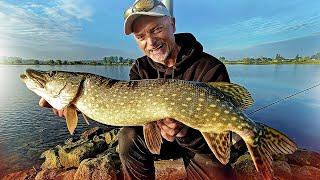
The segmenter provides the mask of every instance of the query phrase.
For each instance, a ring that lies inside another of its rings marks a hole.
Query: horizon
[[[55,0],[47,2],[28,0],[24,1],[10,0],[0,1],[0,56],[13,57],[20,57],[24,59],[99,59],[110,56],[120,56],[130,58],[136,58],[143,55],[136,44],[133,37],[124,35],[123,30],[123,11],[130,6],[133,1],[128,0],[119,2],[115,0],[106,1],[93,0],[89,2],[82,0]],[[225,1],[212,1],[206,0],[201,3],[193,1],[174,1],[174,14],[176,21],[177,33],[184,32],[191,32],[203,46],[205,51],[218,58],[222,56],[232,60],[248,57],[256,58],[261,57],[274,57],[279,54],[286,58],[293,58],[298,54],[302,56],[310,56],[320,52],[320,2],[307,2],[300,0],[285,2],[280,2],[273,0],[264,3],[247,0],[241,2]]]

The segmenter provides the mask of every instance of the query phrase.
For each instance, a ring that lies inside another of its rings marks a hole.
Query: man
[[[124,28],[126,36],[132,33],[139,47],[146,56],[137,59],[130,71],[130,79],[134,80],[145,79],[168,78],[207,82],[220,81],[230,82],[226,67],[218,60],[212,56],[203,52],[203,48],[193,35],[188,33],[176,34],[175,20],[170,14],[167,8],[161,3],[157,1],[147,0],[135,1],[134,5],[125,12],[125,19]],[[167,118],[156,122],[161,130],[162,137],[167,140],[162,144],[160,155],[156,156],[150,153],[145,144],[141,127],[124,127],[119,134],[119,153],[123,168],[124,179],[154,179],[154,158],[166,159],[171,158],[183,157],[184,159],[189,179],[233,179],[233,174],[230,166],[224,166],[217,161],[199,131],[190,128],[176,120]],[[217,169],[217,171],[212,170]]]
[[[193,35],[188,33],[174,34],[176,30],[175,24],[175,20],[170,14],[166,7],[161,2],[150,0],[137,0],[133,6],[126,11],[125,16],[124,30],[126,35],[133,33],[136,41],[139,47],[146,56],[137,59],[130,71],[130,80],[168,78],[208,82],[219,81],[230,82],[229,77],[224,64],[212,56],[204,52],[201,44],[197,41]],[[161,135],[165,139],[161,147],[161,151],[159,155],[152,155],[146,146],[143,135],[142,127],[123,127],[119,133],[119,153],[122,164],[123,179],[155,179],[154,159],[167,159],[183,157],[189,179],[230,179],[234,178],[232,169],[229,165],[224,166],[216,159],[206,143],[200,132],[185,125],[173,119],[166,119],[158,120],[157,123],[161,130]],[[40,106],[51,107],[43,98],[39,102]],[[54,109],[55,113],[62,117],[65,113]]]

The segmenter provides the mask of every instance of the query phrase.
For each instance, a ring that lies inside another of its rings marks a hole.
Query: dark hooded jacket
[[[153,61],[153,60],[146,56],[137,59],[135,63],[132,67],[130,71],[130,79],[133,80],[148,79],[165,78],[169,79],[170,78],[186,80],[193,81],[212,82],[219,81],[230,82],[229,77],[226,68],[223,63],[216,58],[204,52],[202,46],[195,38],[192,34],[188,33],[183,33],[179,34],[175,34],[175,40],[177,44],[181,47],[180,51],[177,57],[176,64],[172,67],[168,67],[162,64]]]
[[[228,73],[224,64],[216,58],[204,52],[202,46],[195,38],[192,34],[188,33],[183,33],[179,34],[175,34],[175,41],[181,48],[177,58],[176,63],[173,67],[168,67],[162,64],[155,62],[151,59],[149,57],[145,56],[138,58],[132,67],[129,75],[131,80],[150,79],[165,78],[169,79],[170,78],[186,80],[191,81],[212,82],[221,81],[226,82],[230,82],[229,78]],[[205,144],[200,132],[194,129],[190,128],[188,131],[186,136],[182,138],[177,138],[179,144],[183,147],[190,147],[194,149],[199,149],[200,152],[204,153],[211,153],[210,149],[205,147],[201,148],[197,146]]]

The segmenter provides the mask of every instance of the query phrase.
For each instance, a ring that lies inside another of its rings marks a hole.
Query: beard
[[[149,56],[153,61],[163,64],[167,64],[168,60],[168,56],[169,58],[172,52],[172,49],[168,46],[164,43],[156,47],[151,50],[148,51]]]

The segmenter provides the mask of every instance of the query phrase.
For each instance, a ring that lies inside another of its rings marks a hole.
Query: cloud
[[[279,41],[270,43],[266,43],[252,46],[244,48],[237,48],[233,49],[229,48],[223,49],[217,49],[212,52],[218,56],[224,56],[228,58],[235,59],[240,59],[244,57],[259,57],[263,56],[268,57],[274,57],[278,53],[288,58],[294,58],[297,54],[302,55],[308,55],[310,56],[315,54],[320,51],[320,33],[315,33],[312,35],[298,38],[294,38],[289,40]]]
[[[0,2],[0,36],[5,44],[18,44],[41,45],[45,45],[49,44],[53,42],[62,41],[69,41],[72,39],[72,35],[77,32],[81,29],[80,25],[72,22],[70,17],[64,16],[62,12],[56,7],[48,7],[38,4],[31,4],[21,7],[16,6],[5,2]]]
[[[55,55],[60,57],[61,59],[70,58],[85,58],[96,57],[98,56],[88,51],[96,52],[99,55],[107,54],[120,53],[129,54],[116,49],[114,49],[87,44],[80,42],[75,38],[75,34],[82,30],[82,21],[91,21],[92,11],[90,7],[83,1],[69,0],[59,0],[57,1],[51,1],[47,4],[33,3],[25,3],[22,5],[16,5],[1,1],[0,2],[0,56],[18,56],[32,58],[54,58]],[[83,57],[78,56],[83,54]]]
[[[247,46],[247,47],[258,44],[267,43],[286,40],[311,35],[319,31],[320,23],[320,13],[314,9],[310,9],[310,11],[281,15],[278,14],[268,17],[257,16],[245,19],[236,23],[231,24],[218,27],[214,30],[213,30],[209,36],[209,39],[214,39],[216,43],[212,46],[218,47],[222,49],[231,48],[237,48]]]
[[[68,14],[80,20],[82,19],[86,20],[91,21],[92,11],[91,7],[83,0],[62,0],[58,2],[58,7],[65,11]]]

